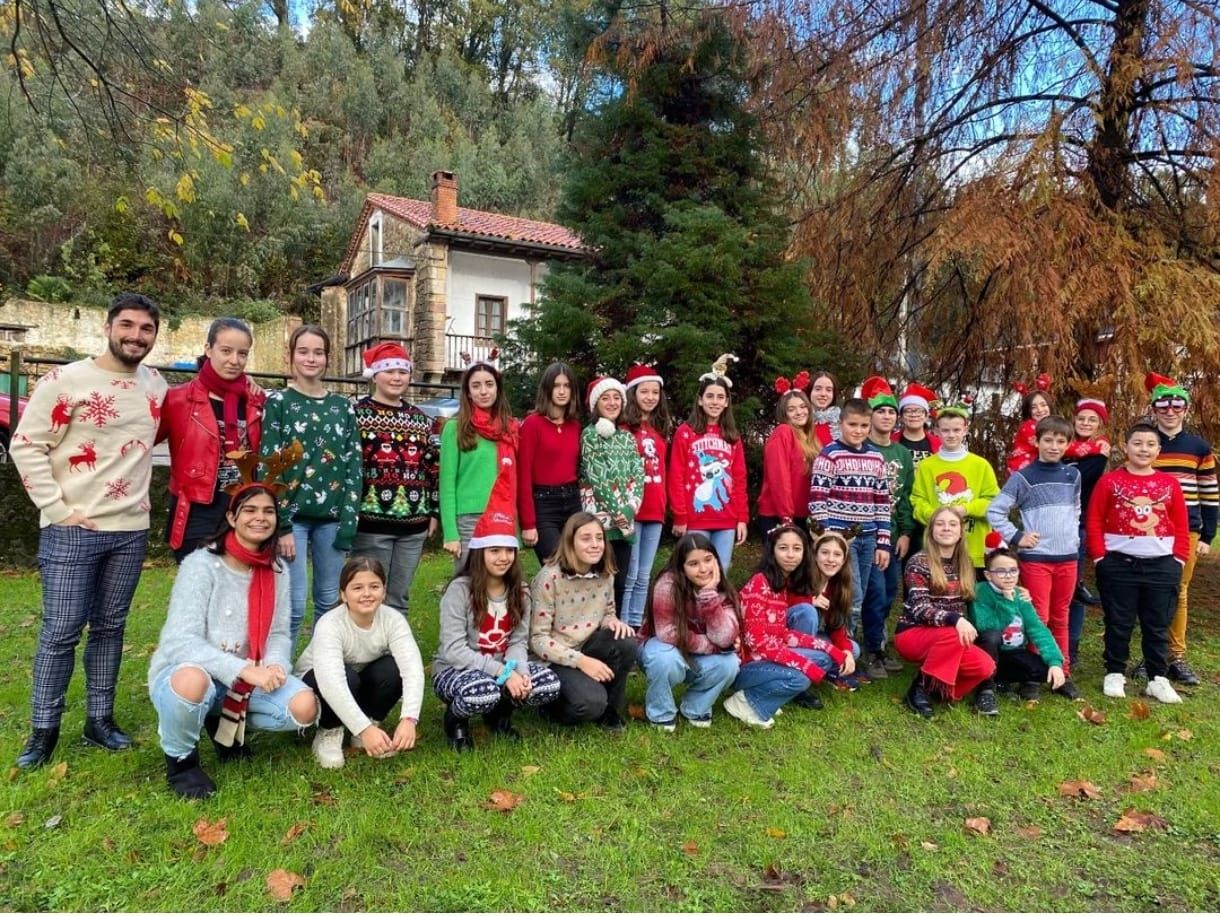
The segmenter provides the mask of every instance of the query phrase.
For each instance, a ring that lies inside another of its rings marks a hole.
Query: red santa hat
[[[871,408],[875,409],[885,406],[897,409],[897,402],[892,388],[887,380],[879,376],[873,376],[868,378],[861,384],[860,397],[866,401]]]
[[[1076,415],[1085,410],[1091,410],[1097,413],[1103,423],[1108,423],[1109,419],[1108,410],[1105,404],[1100,398],[1092,397],[1082,397],[1076,403],[1074,411]]]
[[[602,395],[608,391],[617,390],[625,398],[626,391],[622,383],[610,376],[600,376],[591,380],[587,387],[587,406],[590,412],[595,412],[596,403]]]
[[[629,390],[639,384],[647,382],[655,382],[663,387],[664,383],[662,378],[657,372],[654,366],[636,363],[628,371],[626,377],[625,390]]]
[[[985,540],[985,549],[989,552],[1005,546],[1004,539],[998,531],[992,530],[987,533]]]
[[[476,523],[468,547],[474,549],[497,547],[508,547],[519,549],[517,533],[515,469],[510,457],[500,468],[490,493],[486,508]]]
[[[934,391],[912,380],[907,386],[898,402],[900,411],[910,406],[918,407],[930,412],[933,404],[939,400]]]
[[[363,353],[364,368],[362,373],[365,378],[372,378],[376,373],[396,369],[401,369],[411,372],[413,368],[413,364],[407,352],[402,345],[394,342],[380,342]]]

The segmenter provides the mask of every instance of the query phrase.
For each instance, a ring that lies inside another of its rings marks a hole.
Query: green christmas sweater
[[[341,550],[350,549],[357,526],[361,473],[356,420],[350,400],[330,392],[320,397],[307,396],[292,388],[269,392],[265,403],[260,451],[264,457],[296,440],[303,446],[302,459],[282,473],[279,480],[288,486],[279,499],[280,534],[289,533],[293,520],[331,522],[340,524],[334,547]]]
[[[1062,654],[1051,633],[1038,617],[1032,604],[1022,599],[1018,594],[1009,600],[989,582],[983,582],[977,587],[974,599],[971,603],[969,615],[978,631],[1002,630],[1001,651],[1028,650],[1027,642],[1032,642],[1041,657],[1049,667],[1062,666],[1063,660]]]
[[[900,536],[909,536],[913,533],[915,525],[911,500],[911,492],[913,484],[915,468],[911,451],[904,446],[897,443],[881,445],[869,440],[871,447],[883,455],[893,508],[891,523],[891,543],[895,543]]]
[[[363,485],[361,493],[359,531],[372,534],[408,535],[426,531],[431,519],[439,515],[438,488],[438,467],[439,445],[432,419],[421,410],[405,401],[396,406],[384,404],[367,395],[358,401],[355,408],[363,468]]]
[[[440,439],[440,484],[442,539],[446,543],[460,540],[456,519],[460,515],[481,514],[485,509],[499,469],[497,443],[477,435],[475,447],[469,451],[462,451],[458,439],[458,420],[450,417],[442,429]]]
[[[585,427],[581,437],[580,488],[583,508],[598,517],[606,531],[607,539],[635,541],[635,515],[643,500],[644,478],[643,460],[638,450],[634,436],[624,429],[617,429],[609,436],[599,435],[595,424]]]

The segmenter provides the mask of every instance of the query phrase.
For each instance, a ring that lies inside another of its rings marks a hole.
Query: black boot
[[[119,751],[129,749],[133,743],[130,737],[122,731],[115,721],[112,714],[104,717],[88,718],[84,726],[83,739],[86,743],[111,751]]]
[[[253,754],[248,744],[244,743],[238,745],[226,746],[217,742],[215,738],[220,722],[220,715],[207,715],[204,721],[205,729],[212,741],[218,762],[224,763],[249,760],[253,758]]]
[[[206,799],[215,793],[217,787],[201,768],[197,746],[184,758],[180,760],[170,755],[165,755],[168,784],[175,793],[183,798]]]
[[[32,732],[16,762],[16,766],[21,769],[32,769],[40,767],[48,762],[57,743],[60,729],[56,728],[35,728]]]
[[[512,717],[515,707],[510,694],[504,689],[498,704],[483,717],[492,735],[498,735],[513,741],[521,741],[521,734],[512,726]]]
[[[444,715],[444,729],[451,747],[456,752],[470,751],[474,750],[474,744],[469,727],[469,719],[459,717],[453,713],[451,706],[447,706]]]
[[[917,672],[904,698],[905,705],[913,712],[925,719],[933,719],[934,711],[930,699],[926,691],[922,673]]]

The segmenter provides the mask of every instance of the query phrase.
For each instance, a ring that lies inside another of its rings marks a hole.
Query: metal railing
[[[446,352],[445,369],[462,372],[473,362],[491,359],[491,352],[497,345],[493,338],[479,336],[446,334],[445,341]]]

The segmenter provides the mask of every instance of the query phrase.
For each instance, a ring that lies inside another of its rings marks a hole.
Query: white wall
[[[449,266],[447,286],[448,314],[452,320],[447,323],[446,333],[457,335],[473,335],[475,330],[475,306],[476,296],[482,295],[507,297],[507,320],[511,321],[522,316],[521,304],[531,300],[531,270],[529,264],[521,259],[463,252],[456,252],[451,249],[449,255]],[[546,264],[539,262],[534,269],[534,281],[540,283],[546,272]]]

